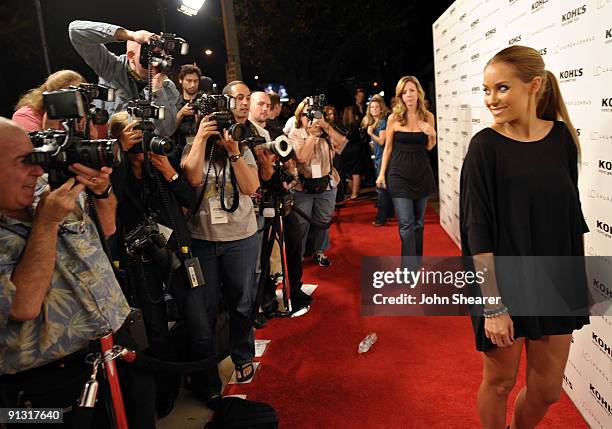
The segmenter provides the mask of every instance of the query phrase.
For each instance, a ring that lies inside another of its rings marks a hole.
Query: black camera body
[[[220,133],[227,129],[233,140],[242,141],[249,137],[250,131],[247,125],[235,123],[234,117],[232,110],[236,108],[236,99],[227,95],[211,95],[203,94],[190,102],[190,104],[201,116],[210,116],[210,119],[216,121]]]
[[[68,119],[63,125],[65,130],[52,130],[36,131],[29,133],[34,149],[25,159],[27,163],[40,165],[44,171],[48,173],[50,186],[54,189],[60,186],[75,175],[67,169],[72,163],[79,163],[97,170],[105,166],[110,167],[117,165],[121,162],[121,151],[117,140],[89,140],[75,132],[76,124],[76,119],[86,116],[85,108],[87,97],[78,87],[72,89],[43,93],[43,102],[49,118],[54,119]]]
[[[141,44],[140,64],[147,69],[150,61],[151,65],[158,67],[161,71],[166,73],[171,70],[173,58],[172,54],[186,55],[188,53],[189,45],[185,40],[172,33],[162,33],[153,38],[146,44]]]
[[[128,103],[127,110],[133,121],[136,118],[139,122],[133,129],[143,130],[143,135],[142,144],[132,146],[129,151],[131,153],[139,153],[148,152],[163,155],[167,155],[173,151],[175,146],[172,140],[155,134],[155,125],[153,120],[158,119],[164,119],[165,115],[165,107],[156,105],[148,100],[136,100]]]
[[[306,115],[310,121],[317,119],[323,118],[323,114],[324,108],[327,103],[326,98],[324,94],[307,97],[307,107]]]
[[[108,122],[109,116],[107,111],[93,105],[93,100],[99,100],[111,102],[115,99],[114,89],[102,85],[82,83],[77,86],[72,86],[69,88],[56,91],[43,93],[45,110],[49,119],[60,119],[81,118],[89,115],[95,125],[103,125]]]
[[[126,253],[129,257],[143,261],[150,260],[164,269],[173,271],[177,269],[181,266],[181,262],[177,256],[173,252],[166,248],[167,244],[165,237],[161,234],[153,216],[148,216],[133,229],[125,235],[124,244]]]

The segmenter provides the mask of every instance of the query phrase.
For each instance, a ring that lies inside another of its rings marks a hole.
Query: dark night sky
[[[359,60],[360,45],[376,36],[371,29],[361,34],[359,28],[350,28],[356,33],[354,50],[346,52],[349,59],[339,61],[332,79],[322,88],[288,87],[289,93],[300,97],[316,90],[325,91],[333,103],[340,105],[350,102],[350,95],[356,84],[368,88],[373,80],[380,80],[388,98],[397,79],[405,74],[414,74],[421,79],[426,92],[433,81],[433,62],[431,24],[453,1],[415,2],[397,1],[397,10],[413,8],[409,15],[412,20],[389,36],[390,43],[384,49],[392,61],[378,59],[379,64],[369,57]],[[52,71],[68,68],[78,71],[90,81],[96,81],[94,74],[80,58],[69,43],[67,31],[68,23],[76,18],[113,23],[132,30],[145,29],[155,32],[161,31],[161,19],[156,0],[107,0],[103,2],[86,0],[41,0]],[[0,4],[0,46],[3,57],[0,73],[0,116],[10,116],[19,95],[28,89],[39,85],[46,76],[43,53],[35,8],[33,0],[8,0]],[[206,75],[211,76],[221,88],[225,82],[225,48],[219,0],[206,0],[197,17],[188,17],[176,11],[178,0],[164,0],[167,30],[189,40],[191,50],[187,56],[175,58],[175,64],[197,63]],[[276,28],[270,16],[283,17],[287,7],[294,7],[291,0],[235,0],[244,78],[253,89],[256,85],[253,75],[265,76],[264,80],[284,83],[287,78],[282,71],[269,72],[264,65],[255,66],[243,34],[253,34],[248,26],[269,23],[271,32],[278,33],[278,43],[287,45],[286,35],[292,23],[279,19]],[[320,49],[321,59],[313,58],[323,64],[334,48],[346,37],[342,30],[330,29],[328,24],[321,32],[317,30],[317,42],[326,49]],[[338,0],[333,7],[347,10],[358,6],[356,1]],[[318,4],[326,4],[330,1],[311,0],[307,7],[316,11]],[[373,27],[382,33],[387,32],[384,21]],[[207,58],[200,52],[207,48],[213,49],[213,55]],[[338,13],[334,20],[341,29],[343,14]],[[388,2],[371,0],[368,4],[389,6]],[[125,45],[117,44],[112,49],[120,54]],[[240,10],[250,13],[248,17],[241,15]]]

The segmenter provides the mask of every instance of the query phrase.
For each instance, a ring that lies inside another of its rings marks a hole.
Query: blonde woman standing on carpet
[[[388,119],[385,144],[379,176],[376,182],[377,187],[386,187],[391,195],[396,213],[402,245],[401,256],[423,256],[423,246],[424,217],[428,197],[435,189],[434,176],[427,153],[436,145],[435,121],[432,113],[425,109],[424,92],[417,78],[413,76],[403,76],[396,85],[396,95],[397,101]]]

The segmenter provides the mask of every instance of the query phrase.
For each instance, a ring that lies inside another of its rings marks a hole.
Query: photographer
[[[181,207],[192,208],[195,204],[195,190],[185,181],[178,166],[172,165],[167,156],[149,152],[148,156],[150,160],[145,163],[143,152],[133,150],[141,145],[142,131],[132,129],[127,111],[114,114],[109,123],[110,136],[119,139],[128,159],[130,167],[118,193],[118,239],[122,243],[121,266],[128,272],[129,290],[125,291],[129,301],[142,311],[150,347],[150,352],[153,356],[170,361],[177,361],[175,349],[169,334],[165,295],[169,293],[173,295],[184,294],[190,287],[185,276],[186,271],[177,258],[172,266],[173,255],[181,255],[181,248],[190,245],[190,237]],[[172,410],[179,387],[179,377],[164,374],[157,377],[157,390],[156,407],[159,418],[166,415]],[[156,216],[153,221],[173,230],[166,246],[162,247],[148,234],[136,233],[144,230],[145,220],[152,215]],[[133,250],[135,243],[139,243],[137,250]]]
[[[295,195],[295,206],[318,223],[327,224],[331,221],[335,205],[337,186],[339,179],[338,173],[333,167],[332,161],[335,153],[342,151],[348,140],[323,119],[322,114],[323,107],[311,102],[316,97],[309,97],[300,103],[295,112],[295,118],[296,128],[292,130],[289,136],[296,152],[297,165],[301,182],[296,188]],[[315,227],[314,250],[313,261],[324,268],[330,266],[331,262],[323,252],[329,247],[329,230]],[[302,240],[302,254],[304,254],[310,225],[308,221],[299,217]]]
[[[198,95],[201,73],[200,69],[196,65],[188,64],[182,65],[178,77],[182,95],[178,98],[176,107],[177,111],[176,119],[177,129],[174,135],[174,139],[179,147],[181,153],[185,146],[189,137],[193,138],[197,131],[197,127],[196,112],[191,103]]]
[[[29,162],[33,147],[28,136],[16,123],[0,117],[0,149],[6,156],[0,157],[0,169],[7,177],[0,183],[0,240],[3,244],[0,254],[0,377],[0,407],[50,407],[71,409],[92,372],[92,366],[83,360],[89,351],[89,343],[111,330],[122,337],[121,328],[130,310],[116,280],[111,266],[101,244],[95,225],[85,211],[83,192],[87,188],[96,198],[95,203],[105,236],[114,233],[115,199],[109,188],[110,167],[97,170],[78,164],[68,167],[75,176],[50,192],[37,189],[37,183],[44,170],[40,166]],[[151,379],[133,368],[129,370],[119,367],[130,427],[155,427]],[[75,412],[65,412],[63,421],[69,426]],[[104,415],[104,402],[100,395],[99,410]],[[104,418],[95,422],[104,428]]]
[[[200,317],[187,328],[199,338],[192,338],[192,359],[201,359],[215,354],[215,327],[221,293],[229,311],[231,356],[236,368],[237,381],[246,381],[253,377],[254,342],[251,315],[254,302],[254,278],[258,252],[257,225],[250,195],[260,187],[255,159],[248,147],[240,145],[229,132],[244,127],[249,113],[250,91],[244,82],[233,81],[224,88],[223,93],[236,100],[235,108],[228,112],[236,123],[228,124],[217,113],[203,117],[193,143],[185,147],[182,164],[187,179],[192,186],[199,188],[200,204],[189,221],[194,254],[199,258],[206,284],[191,290],[188,305],[196,309]],[[202,379],[195,379],[192,384],[212,408],[220,393],[221,382],[217,371],[213,371]]]
[[[291,211],[287,216],[283,216],[285,237],[285,247],[287,259],[287,273],[290,286],[290,293],[292,305],[292,312],[296,312],[308,306],[313,299],[301,290],[302,283],[301,240],[299,225],[295,212]],[[264,150],[262,146],[256,146],[255,151],[259,167],[259,171],[263,201],[273,201],[289,191],[283,181],[283,168],[291,171],[295,170],[295,164],[293,160],[289,160],[283,163],[271,152]],[[278,243],[275,242],[267,270],[262,274],[266,280],[264,287],[261,305],[263,315],[259,315],[256,320],[256,324],[261,328],[266,322],[264,315],[271,317],[277,309],[275,274],[283,275],[281,267]],[[271,99],[265,92],[254,92],[251,97],[249,121],[253,126],[258,135],[265,138],[267,142],[271,141],[270,134],[275,131],[268,131],[268,121]],[[260,229],[264,226],[265,218],[257,212]],[[280,129],[276,136],[283,134]],[[263,266],[266,261],[262,260],[261,265]],[[291,173],[285,174],[292,177]]]
[[[48,76],[44,83],[38,87],[29,90],[20,98],[16,106],[16,110],[11,119],[27,131],[36,131],[51,128],[58,128],[60,121],[53,120],[49,120],[43,104],[43,93],[65,89],[79,84],[85,82],[84,78],[77,72],[70,70],[60,70]]]
[[[110,24],[87,21],[72,21],[69,26],[69,37],[74,48],[85,61],[100,77],[100,84],[107,85],[116,89],[116,98],[113,104],[104,104],[110,115],[116,112],[124,111],[128,102],[137,99],[145,99],[150,94],[152,102],[159,106],[164,106],[166,110],[164,118],[155,120],[157,134],[168,137],[174,133],[176,121],[176,105],[179,94],[174,83],[157,67],[153,67],[152,95],[147,88],[148,70],[141,63],[141,45],[149,43],[153,38],[158,37],[152,33],[144,30],[132,31]],[[105,44],[119,41],[127,41],[126,54],[118,56],[112,53],[106,48]]]

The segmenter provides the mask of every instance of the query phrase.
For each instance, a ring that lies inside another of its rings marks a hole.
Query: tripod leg
[[[282,280],[283,300],[285,307],[290,314],[292,310],[290,298],[290,288],[287,288],[288,275],[287,264],[287,258],[285,244],[284,221],[283,216],[277,215],[278,218],[276,231],[276,239],[279,245],[281,261],[281,266],[283,275]]]

